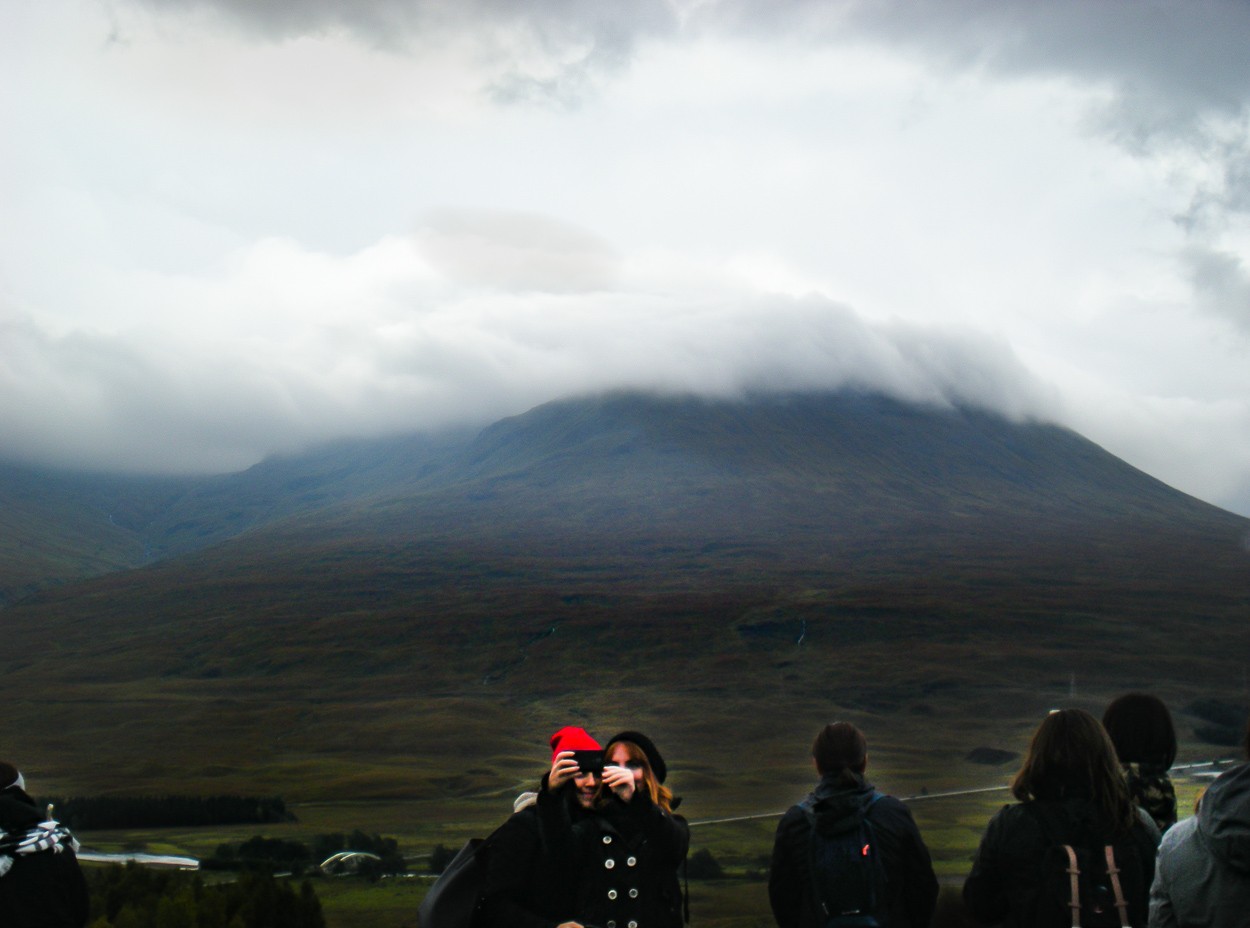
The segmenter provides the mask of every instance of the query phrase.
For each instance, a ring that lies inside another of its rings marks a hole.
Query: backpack
[[[1037,928],[1140,928],[1146,924],[1144,871],[1137,848],[1127,841],[1108,844],[1098,843],[1082,846],[1060,842],[1053,837],[1049,825],[1039,813],[1037,817],[1049,846],[1042,860],[1042,875],[1030,924]]]
[[[452,859],[430,888],[418,909],[418,928],[471,928],[479,902],[480,893],[485,877],[483,855],[487,839],[473,838],[468,841]]]
[[[832,823],[825,820],[820,825],[811,805],[806,802],[800,805],[809,823],[809,861],[814,894],[826,928],[878,928],[878,902],[885,885],[885,874],[874,829],[867,817],[868,811],[884,795],[874,790],[869,801],[849,815]]]

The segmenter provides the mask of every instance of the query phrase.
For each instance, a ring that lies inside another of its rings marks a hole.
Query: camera
[[[579,772],[583,774],[601,774],[604,766],[604,752],[600,750],[574,750],[572,753],[579,766]]]

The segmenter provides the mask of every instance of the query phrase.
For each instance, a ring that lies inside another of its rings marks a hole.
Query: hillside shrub
[[[703,848],[689,856],[687,864],[687,875],[689,879],[698,880],[705,880],[722,879],[724,875],[723,869],[708,849]]]

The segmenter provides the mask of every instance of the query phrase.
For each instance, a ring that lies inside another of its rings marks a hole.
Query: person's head
[[[818,773],[823,777],[845,774],[854,775],[846,778],[851,779],[862,775],[866,769],[867,753],[866,738],[858,728],[849,722],[835,722],[826,725],[817,735],[812,745],[812,754]]]
[[[1169,769],[1175,760],[1177,749],[1177,740],[1172,718],[1165,704],[1157,697],[1148,693],[1132,692],[1118,697],[1108,705],[1103,715],[1102,723],[1114,746],[1120,762],[1124,764],[1135,763],[1154,765]]]
[[[15,787],[21,790],[25,791],[25,784],[23,776],[15,766],[6,762],[0,761],[0,792]]]
[[[1086,711],[1079,709],[1053,710],[1044,718],[1034,734],[1025,759],[1011,786],[1013,795],[1020,801],[1082,797],[1091,800],[1103,814],[1108,824],[1118,829],[1130,829],[1135,819],[1135,812],[1113,744],[1100,722]]]
[[[600,745],[582,728],[569,726],[561,729],[553,734],[549,740],[552,751],[553,762],[558,754],[565,751],[600,751]],[[599,790],[601,769],[581,769],[573,778],[571,791],[575,802],[584,809],[592,808]]]
[[[637,789],[645,790],[652,802],[667,811],[672,811],[673,793],[663,784],[668,772],[663,757],[650,739],[638,732],[626,731],[609,738],[605,752],[605,763],[630,769],[633,774]]]

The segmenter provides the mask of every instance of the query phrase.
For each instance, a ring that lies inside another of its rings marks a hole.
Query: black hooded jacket
[[[872,802],[875,790],[861,778],[848,774],[856,782],[850,787],[841,775],[823,777],[807,801],[820,824],[823,819],[843,819],[860,807],[876,835],[886,879],[884,897],[879,900],[878,920],[882,928],[928,928],[939,891],[929,852],[907,807],[898,799],[884,795]],[[774,916],[780,928],[819,928],[824,924],[812,879],[809,855],[810,824],[802,806],[792,806],[778,823],[769,878],[769,895]]]
[[[74,852],[63,845],[58,853],[51,850],[12,855],[12,867],[0,880],[0,925],[4,928],[82,928],[87,922],[89,901],[86,883]],[[21,837],[45,819],[34,800],[19,787],[13,786],[0,792],[0,826],[8,837]]]

